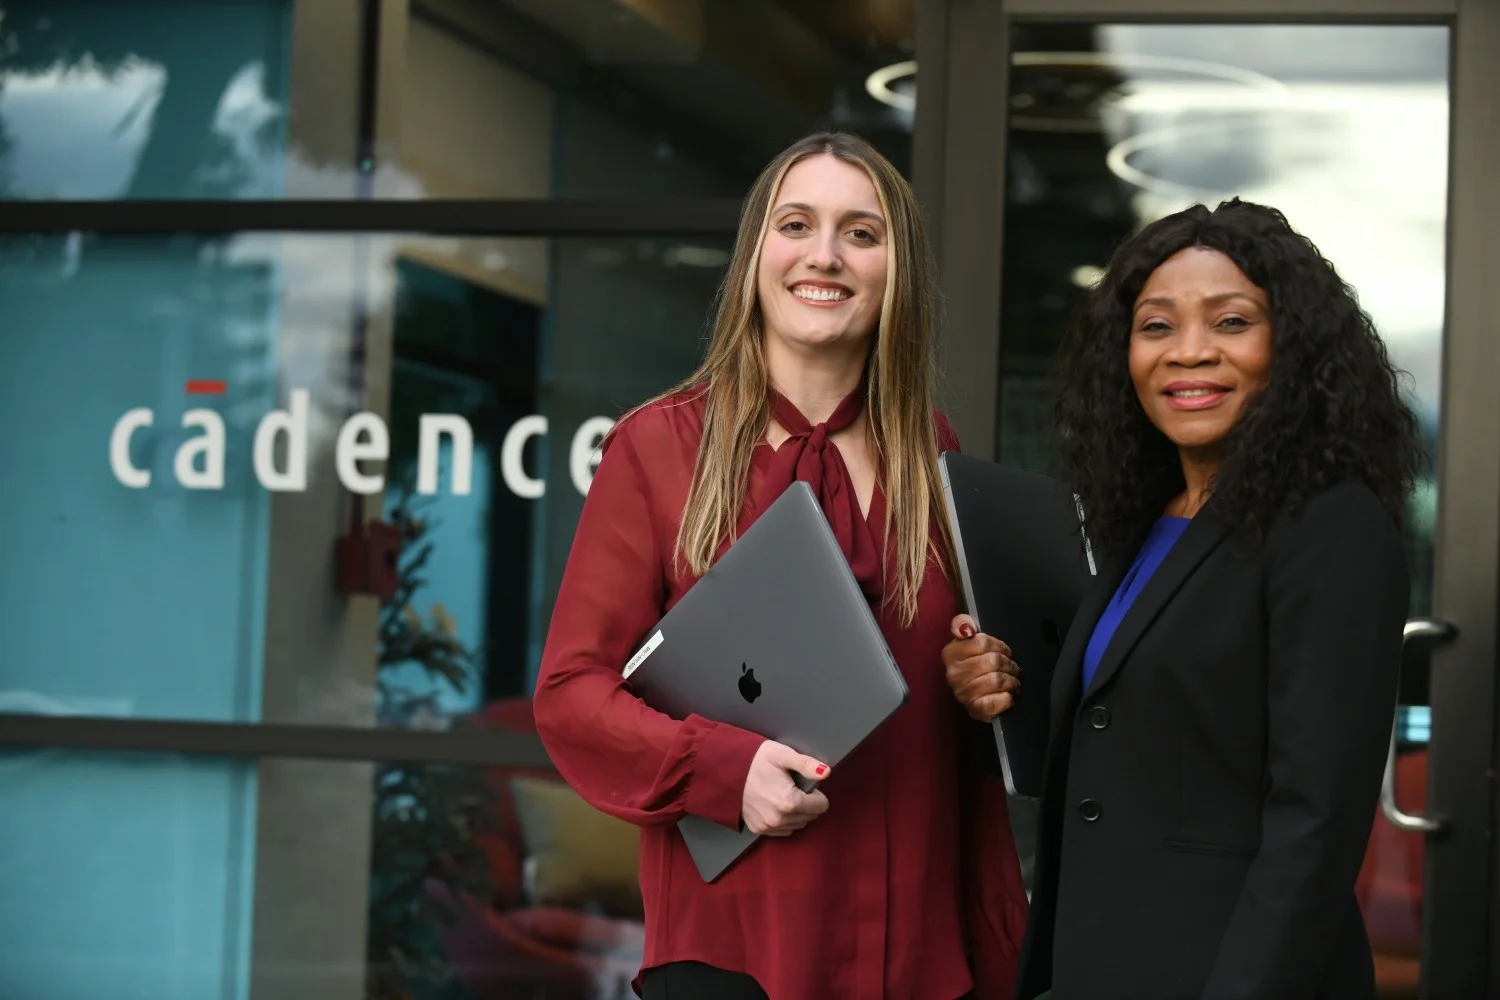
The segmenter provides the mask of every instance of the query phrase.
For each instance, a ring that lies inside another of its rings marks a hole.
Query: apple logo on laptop
[[[742,663],[742,673],[738,681],[738,690],[747,703],[752,703],[762,694],[762,684],[754,677],[754,671]]]

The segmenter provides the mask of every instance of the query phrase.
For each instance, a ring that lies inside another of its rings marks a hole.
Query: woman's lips
[[[1211,408],[1222,402],[1229,394],[1231,390],[1217,384],[1198,382],[1192,383],[1181,382],[1168,385],[1163,392],[1168,404],[1176,410],[1193,411]]]

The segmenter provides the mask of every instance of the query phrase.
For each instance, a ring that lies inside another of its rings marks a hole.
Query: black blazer
[[[1253,551],[1209,509],[1195,517],[1122,620],[1087,692],[1080,691],[1084,647],[1135,553],[1103,568],[1070,629],[1056,668],[1031,913],[1016,997],[1029,1000],[1050,987],[1056,1000],[1365,1000],[1373,996],[1373,959],[1353,890],[1373,821],[1393,719],[1410,580],[1399,530],[1372,491],[1348,484],[1315,496],[1299,516],[1282,518]]]

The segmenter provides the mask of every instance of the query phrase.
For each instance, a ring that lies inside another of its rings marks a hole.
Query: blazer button
[[[1090,716],[1091,726],[1097,730],[1103,730],[1109,726],[1111,719],[1110,713],[1106,707],[1102,706],[1095,706],[1091,711]]]
[[[1086,798],[1080,802],[1078,807],[1081,818],[1086,822],[1096,822],[1102,815],[1102,806],[1097,800],[1090,798]]]

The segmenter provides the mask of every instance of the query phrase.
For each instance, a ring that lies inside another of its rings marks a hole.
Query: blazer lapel
[[[1091,694],[1109,682],[1147,629],[1200,564],[1228,536],[1228,525],[1210,508],[1205,508],[1194,517],[1157,569],[1141,590],[1121,621],[1102,657],[1086,694]]]
[[[1104,564],[1086,591],[1055,663],[1050,692],[1050,743],[1063,737],[1067,730],[1067,722],[1074,712],[1081,695],[1082,665],[1084,654],[1095,626],[1129,566],[1129,561],[1112,560]]]

